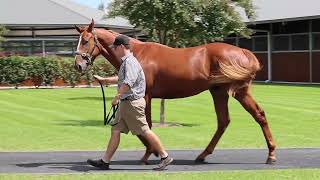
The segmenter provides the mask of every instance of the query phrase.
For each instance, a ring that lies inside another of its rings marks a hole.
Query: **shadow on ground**
[[[99,127],[99,126],[103,127],[103,120],[101,117],[101,120],[63,120],[61,123],[61,121],[56,125],[69,126],[90,126]],[[170,127],[191,127],[198,126],[201,124],[189,123],[183,123],[167,122],[163,125],[165,126],[160,126],[159,123],[155,123],[157,122],[153,123],[153,128]]]
[[[57,123],[57,125],[68,126],[83,126],[83,127],[87,126],[92,127],[92,126],[97,127],[104,127],[104,123],[102,117],[101,120],[64,120],[63,122]]]
[[[91,101],[96,100],[102,101],[104,99],[101,97],[75,97],[71,98],[66,98],[69,100],[93,100]],[[113,97],[106,97],[106,101],[110,101],[113,100]]]
[[[74,171],[83,172],[94,171],[101,170],[87,164],[86,162],[56,162],[54,163],[34,163],[20,164],[16,164],[16,166],[26,168],[35,168],[39,167],[44,166],[49,169],[66,169]],[[148,168],[112,168],[111,166],[110,170],[134,170],[132,171],[141,170],[152,170],[152,167]],[[123,165],[125,165],[124,163]]]
[[[44,166],[51,169],[68,169],[74,171],[82,172],[86,172],[94,170],[99,170],[98,168],[92,167],[85,162],[81,161],[82,162],[50,162],[36,163],[32,163],[16,164],[16,166],[24,168],[35,168],[39,167]],[[121,160],[117,161],[112,161],[110,166],[110,170],[152,170],[159,162],[159,160],[149,160],[149,165],[141,165],[140,161],[136,160]],[[195,166],[207,164],[233,164],[235,165],[248,164],[256,165],[261,164],[265,164],[263,163],[243,163],[237,162],[229,163],[231,162],[225,163],[206,163],[208,162],[201,163],[197,163],[193,160],[186,160],[178,159],[173,161],[171,165],[186,166]],[[119,164],[121,166],[133,166],[130,168],[126,167],[122,168],[119,168]],[[116,168],[111,167],[116,165]]]

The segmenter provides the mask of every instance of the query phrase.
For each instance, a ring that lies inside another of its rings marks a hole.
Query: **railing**
[[[320,32],[314,32],[312,33],[306,33],[284,34],[271,35],[272,41],[272,53],[289,52],[308,52],[311,50],[315,52],[320,52]],[[267,35],[258,35],[253,37],[249,39],[237,37],[231,37],[225,38],[225,42],[244,48],[251,50],[256,53],[267,53],[268,49],[267,46],[268,44]],[[311,39],[313,43],[309,43],[309,39]]]
[[[26,56],[34,55],[38,55],[42,56],[51,55],[74,56],[75,54],[77,44],[77,40],[75,39],[53,39],[49,38],[39,39],[25,38],[21,38],[19,39],[16,38],[12,39],[6,39],[6,41],[2,43],[0,47],[1,49],[2,54],[7,55],[28,55]]]

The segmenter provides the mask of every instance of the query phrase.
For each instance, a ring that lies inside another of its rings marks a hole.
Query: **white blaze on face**
[[[77,52],[79,52],[80,45],[82,38],[82,34],[81,34],[79,39],[77,48]]]

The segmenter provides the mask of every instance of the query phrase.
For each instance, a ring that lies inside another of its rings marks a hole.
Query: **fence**
[[[24,38],[18,39],[14,38],[16,39],[5,39],[7,40],[1,44],[0,48],[2,49],[2,53],[5,55],[21,55],[28,56],[35,55],[39,56],[53,55],[70,56],[74,56],[75,54],[77,44],[77,40],[75,39],[40,39]]]
[[[254,36],[250,39],[235,37],[230,37],[225,39],[225,42],[244,48],[248,49],[254,52],[260,61],[263,67],[262,71],[258,73],[257,80],[283,81],[284,82],[297,82],[320,83],[320,72],[316,69],[320,69],[320,32],[310,32],[308,33],[275,34],[270,36],[270,42],[268,39],[268,35],[260,35]]]

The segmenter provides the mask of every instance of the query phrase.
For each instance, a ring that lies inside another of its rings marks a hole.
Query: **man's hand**
[[[120,96],[118,95],[114,97],[112,101],[112,106],[116,106],[119,102],[120,98]]]

